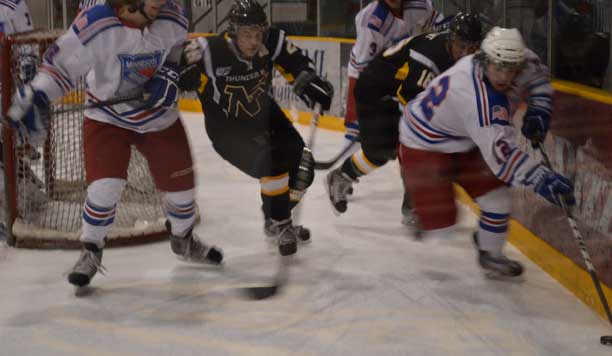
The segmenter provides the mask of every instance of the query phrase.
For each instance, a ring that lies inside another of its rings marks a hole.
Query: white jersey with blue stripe
[[[101,5],[106,3],[106,0],[80,0],[78,10],[79,12],[87,8],[97,5]]]
[[[70,91],[79,79],[86,75],[88,104],[124,96],[131,96],[143,91],[143,84],[149,80],[170,56],[174,59],[187,37],[188,21],[181,8],[169,0],[155,21],[143,29],[129,27],[121,22],[110,5],[98,5],[88,8],[77,17],[68,31],[57,40],[46,52],[38,73],[32,82],[33,87],[44,91],[50,99],[58,98]],[[85,116],[94,120],[108,123],[138,132],[158,131],[168,127],[178,119],[178,110],[176,106],[169,109],[159,108],[155,109],[143,108],[141,103],[127,103],[86,110]]]
[[[356,15],[355,22],[357,34],[357,38],[351,52],[348,68],[349,77],[358,78],[359,74],[376,55],[403,39],[430,29],[435,29],[443,24],[444,17],[434,9],[431,0],[412,0],[403,2],[403,9],[401,18],[395,16],[383,1],[373,1],[365,7]]]
[[[14,34],[15,33],[29,31],[33,29],[30,12],[26,3],[25,0],[0,0],[0,33],[4,33],[6,35]]]
[[[402,108],[402,118],[400,124],[400,142],[407,147],[421,150],[448,153],[467,152],[477,147],[487,164],[499,179],[510,185],[528,185],[533,181],[532,176],[540,164],[518,148],[515,133],[516,129],[511,125],[510,102],[506,94],[496,91],[483,77],[483,69],[479,61],[471,55],[461,59],[452,67],[431,81],[424,91]]]

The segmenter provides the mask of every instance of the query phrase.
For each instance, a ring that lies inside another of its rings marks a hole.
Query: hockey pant
[[[213,144],[215,151],[223,158],[238,169],[252,177],[260,180],[261,194],[265,219],[283,220],[290,217],[292,207],[297,201],[291,202],[290,195],[291,188],[295,186],[295,179],[304,147],[304,142],[300,135],[275,102],[270,105],[270,125],[266,128],[230,123],[225,117],[215,118],[208,114],[205,121],[208,134]]]
[[[194,184],[193,165],[190,148],[183,125],[179,119],[168,128],[157,132],[139,133],[102,122],[86,119],[83,126],[83,135],[86,175],[89,184],[83,210],[83,223],[81,241],[90,242],[102,247],[110,225],[114,222],[116,206],[126,185],[128,167],[132,152],[132,147],[136,148],[147,160],[156,188],[164,193],[164,204],[167,218],[171,223],[173,235],[182,236],[193,227],[195,219]]]

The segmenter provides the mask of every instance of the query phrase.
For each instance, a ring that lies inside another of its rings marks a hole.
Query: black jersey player
[[[304,141],[272,97],[271,92],[273,69],[278,70],[293,86],[294,91],[311,109],[318,102],[324,111],[329,109],[333,93],[331,84],[317,76],[308,57],[286,39],[283,31],[269,27],[264,9],[256,0],[236,0],[229,13],[230,25],[227,32],[217,36],[193,40],[186,45],[184,55],[186,64],[192,65],[180,81],[187,87],[196,88],[204,111],[206,131],[217,153],[231,164],[252,177],[259,179],[265,219],[264,230],[267,236],[277,239],[280,253],[287,256],[297,251],[297,242],[310,242],[310,232],[302,226],[293,226],[291,218],[291,210],[314,178],[312,153],[304,149]],[[308,171],[298,170],[301,160],[310,163]],[[196,83],[188,83],[194,79],[193,64],[197,67]]]
[[[418,35],[403,40],[379,55],[364,69],[357,81],[354,92],[358,119],[360,123],[362,145],[361,150],[348,157],[339,168],[333,170],[327,175],[326,182],[331,202],[338,213],[347,211],[347,196],[352,193],[352,184],[358,182],[358,178],[375,170],[396,157],[398,144],[398,124],[400,113],[398,102],[404,104],[425,88],[430,80],[453,65],[459,58],[477,51],[482,37],[481,22],[477,14],[459,13],[453,19],[447,31]],[[402,210],[405,225],[415,222],[410,217],[409,198],[405,195]]]

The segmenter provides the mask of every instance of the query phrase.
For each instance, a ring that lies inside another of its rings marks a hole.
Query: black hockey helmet
[[[267,28],[268,24],[267,17],[263,7],[257,0],[235,0],[229,12],[229,35],[235,35],[238,26],[258,25]]]
[[[476,13],[466,13],[458,12],[449,25],[449,30],[450,34],[465,42],[472,43],[480,43],[483,37],[480,16]]]

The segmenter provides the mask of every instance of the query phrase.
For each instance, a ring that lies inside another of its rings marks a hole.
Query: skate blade
[[[75,298],[76,297],[86,297],[94,294],[95,290],[95,289],[88,285],[84,286],[75,286],[74,291]]]
[[[485,270],[483,273],[484,277],[489,280],[498,281],[517,283],[521,283],[525,281],[525,279],[523,274],[517,275],[509,275],[496,271]]]

